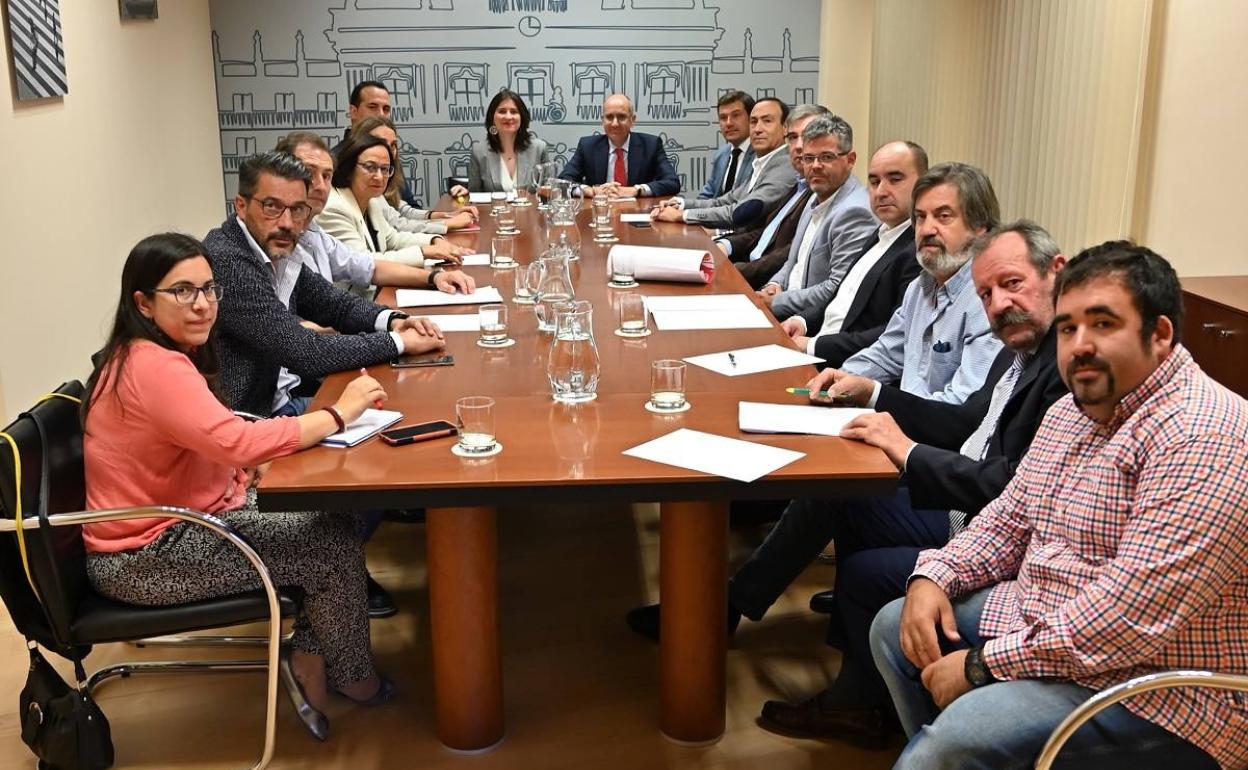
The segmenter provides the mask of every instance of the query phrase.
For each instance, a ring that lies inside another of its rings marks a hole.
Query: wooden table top
[[[276,461],[260,484],[262,508],[348,508],[411,505],[477,505],[517,502],[531,495],[548,501],[606,500],[733,499],[827,493],[835,480],[838,492],[883,493],[896,486],[897,471],[879,449],[833,437],[744,435],[737,430],[737,402],[744,400],[807,404],[806,398],[785,393],[785,387],[803,385],[816,371],[809,366],[728,378],[690,364],[685,387],[692,409],[678,416],[648,413],[651,361],[788,341],[780,328],[697,331],[657,331],[640,340],[617,337],[617,297],[628,292],[655,295],[740,293],[755,296],[736,270],[721,259],[710,285],[644,282],[631,291],[608,288],[605,266],[608,247],[591,242],[588,205],[578,216],[582,236],[581,259],[570,266],[576,297],[591,301],[602,372],[596,401],[577,406],[554,403],[546,377],[546,361],[552,337],[537,330],[533,307],[512,303],[514,270],[465,267],[480,285],[496,285],[508,304],[513,347],[489,350],[476,345],[476,332],[446,332],[447,352],[456,357],[454,366],[413,369],[369,368],[390,395],[386,408],[404,412],[403,424],[454,418],[454,400],[465,395],[487,395],[496,398],[496,433],[505,450],[493,458],[464,460],[450,454],[450,438],[394,448],[374,439],[350,449],[316,447]],[[682,427],[803,451],[807,456],[750,485],[625,456],[621,451]],[[662,223],[645,230],[616,223],[620,243],[710,249],[710,237],[699,227]],[[527,264],[545,245],[536,206],[518,209],[517,259]],[[453,242],[487,252],[494,223],[484,215],[481,232],[451,235]],[[340,373],[326,379],[312,407],[331,402],[355,373]],[[432,314],[477,313],[475,305],[427,309]],[[624,212],[648,209],[650,201],[619,205]],[[394,289],[383,289],[378,300],[393,307]]]

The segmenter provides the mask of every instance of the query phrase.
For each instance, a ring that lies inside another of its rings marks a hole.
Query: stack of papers
[[[354,446],[371,437],[403,418],[402,412],[373,409],[366,409],[360,417],[348,424],[345,430],[330,436],[320,442],[323,446],[337,447],[341,448]]]
[[[472,204],[489,204],[492,200],[492,192],[469,192],[469,202]],[[506,200],[510,201],[515,200],[516,194],[514,191],[506,192]]]
[[[396,306],[401,307],[424,307],[466,305],[492,303],[500,303],[504,300],[496,288],[489,286],[479,286],[473,294],[450,294],[435,290],[423,289],[396,289]]]
[[[687,362],[727,376],[738,376],[812,364],[824,361],[824,359],[806,354],[785,346],[772,344],[683,358]]]
[[[829,407],[812,405],[756,403],[758,402],[739,402],[739,429],[744,432],[755,433],[784,433],[831,436],[840,436],[841,428],[860,415],[875,413],[873,409]]]
[[[751,302],[746,296],[737,294],[697,295],[654,297],[646,297],[646,304],[654,319],[656,327],[661,330],[696,330],[719,329],[771,328],[771,323],[765,313]]]
[[[621,213],[620,218],[620,223],[631,223],[648,222],[652,219],[648,212],[642,212],[640,213]]]
[[[626,455],[666,465],[698,471],[746,482],[754,481],[805,456],[804,453],[688,429],[678,430],[624,451]]]

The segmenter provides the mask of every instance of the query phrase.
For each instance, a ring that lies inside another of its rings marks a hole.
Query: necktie
[[[743,151],[739,148],[733,148],[731,160],[726,173],[721,191],[725,193],[733,189],[737,173],[740,156]]]
[[[613,174],[614,181],[621,186],[627,186],[627,173],[625,168],[624,153],[623,148],[616,148]]]
[[[995,430],[1005,406],[1011,396],[1028,356],[1020,352],[994,388],[989,406],[982,421],[976,429],[966,440],[960,450],[960,454],[973,460],[982,460],[988,447],[989,441]],[[966,512],[952,509],[949,513],[949,539],[965,528],[968,516]]]

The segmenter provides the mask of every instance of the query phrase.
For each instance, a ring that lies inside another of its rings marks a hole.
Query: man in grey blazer
[[[755,154],[750,178],[745,184],[717,197],[706,200],[691,196],[669,198],[650,212],[653,220],[681,222],[711,227],[729,228],[751,224],[755,220],[763,218],[787,198],[793,187],[792,171],[784,140],[784,129],[789,109],[784,102],[772,96],[757,101],[750,115],[750,141]],[[754,211],[749,219],[739,221],[738,213]],[[744,208],[748,201],[756,202]]]
[[[702,190],[697,194],[697,198],[707,200],[715,198],[746,183],[751,176],[754,154],[750,141],[750,129],[749,118],[755,103],[754,98],[743,91],[733,90],[722,95],[717,103],[719,127],[724,143],[713,157],[711,171]]]
[[[857,155],[853,149],[852,127],[838,116],[828,115],[812,120],[803,131],[803,161],[806,178],[814,194],[802,216],[785,265],[758,293],[778,320],[827,306],[836,293],[841,282],[880,224],[870,209],[868,191],[851,173]]]

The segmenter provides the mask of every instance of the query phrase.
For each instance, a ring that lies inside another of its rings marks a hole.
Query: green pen
[[[835,401],[845,401],[849,400],[849,393],[843,393],[830,395],[828,391],[822,389],[818,395],[825,398],[831,398]],[[810,396],[811,390],[805,387],[790,387],[785,389],[789,394],[804,395]]]

